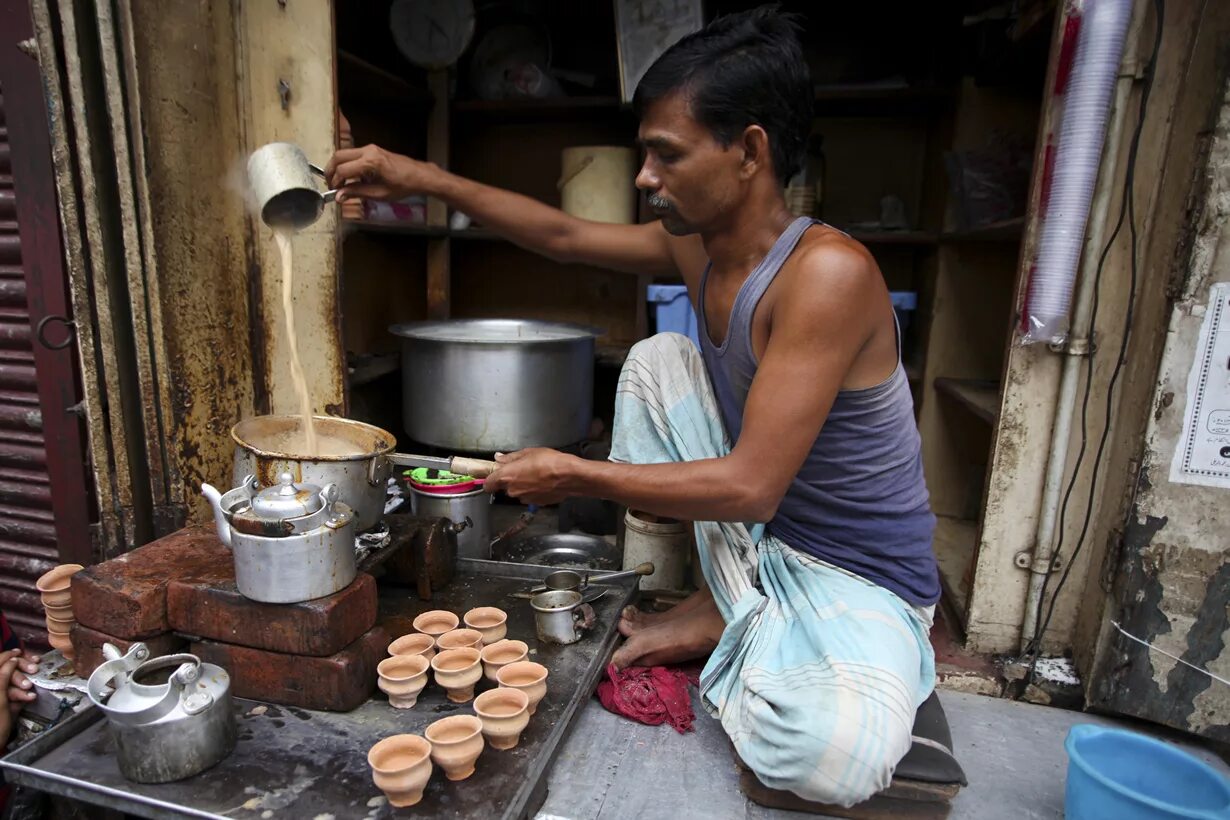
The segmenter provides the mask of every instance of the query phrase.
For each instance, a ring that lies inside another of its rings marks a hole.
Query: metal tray
[[[359,817],[369,820],[388,817],[517,818],[532,816],[546,798],[547,772],[581,705],[592,695],[616,641],[619,611],[636,596],[635,578],[610,582],[612,591],[593,604],[597,619],[594,630],[569,647],[538,644],[529,602],[512,596],[546,577],[552,567],[461,559],[455,581],[428,602],[419,601],[408,588],[388,587],[380,590],[381,621],[393,636],[407,632],[414,615],[429,609],[448,609],[461,614],[472,606],[495,605],[509,612],[509,637],[524,640],[531,648],[530,658],[549,667],[548,692],[515,749],[504,752],[485,747],[471,778],[453,784],[436,768],[420,805],[394,811],[372,781],[365,753],[376,741],[399,732],[421,734],[430,722],[450,714],[472,714],[471,704],[451,704],[433,681],[412,710],[393,710],[381,692],[351,713],[318,712],[235,699],[239,740],[235,751],[221,763],[196,777],[170,784],[135,784],[122,777],[113,756],[105,719],[99,710],[91,707],[41,735],[0,761],[8,781],[146,818],[184,818]],[[601,576],[594,576],[590,583],[602,585]]]

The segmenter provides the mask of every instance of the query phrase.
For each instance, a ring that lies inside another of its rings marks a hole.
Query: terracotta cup
[[[390,656],[407,656],[420,655],[430,662],[436,653],[435,648],[435,638],[424,633],[411,633],[402,636],[391,643],[388,649]]]
[[[380,662],[377,667],[379,688],[388,695],[390,705],[398,709],[409,709],[415,706],[419,694],[426,685],[429,661],[421,655],[395,655]]]
[[[504,638],[507,633],[507,615],[503,610],[493,607],[477,607],[466,612],[463,619],[466,626],[482,633],[484,645],[492,644]]]
[[[65,635],[69,635],[72,627],[75,622],[72,618],[65,620],[49,615],[46,616],[46,624],[49,633]]]
[[[525,660],[528,653],[528,645],[522,641],[505,639],[484,647],[480,652],[486,679],[494,683],[498,683],[497,674],[502,668],[510,664]]]
[[[472,699],[474,686],[482,676],[479,650],[471,648],[440,651],[430,662],[435,675],[436,682],[447,691],[448,699],[456,703],[465,703]]]
[[[465,780],[475,771],[475,762],[483,750],[482,722],[478,717],[467,715],[454,715],[434,722],[425,730],[425,736],[431,744],[431,760],[444,770],[447,778],[452,781]]]
[[[459,623],[459,619],[454,613],[443,610],[432,610],[421,614],[412,621],[413,628],[419,632],[430,635],[435,638],[457,627]]]
[[[451,630],[441,635],[436,638],[436,646],[441,651],[465,648],[472,648],[481,650],[483,646],[482,634],[477,630],[464,628]]]
[[[431,752],[432,746],[427,740],[416,735],[402,734],[385,738],[369,749],[368,759],[375,785],[384,792],[393,807],[406,807],[419,803],[432,771]]]
[[[481,720],[483,735],[492,748],[499,750],[511,749],[517,746],[522,732],[528,724],[530,716],[528,712],[529,699],[527,694],[520,690],[509,688],[496,688],[483,693],[475,699],[474,710]]]
[[[71,593],[70,586],[71,576],[85,568],[80,564],[64,564],[56,567],[46,573],[37,580],[36,587],[41,594],[44,605],[59,606],[71,605]]]
[[[500,687],[520,690],[526,693],[529,699],[529,714],[533,716],[539,703],[546,694],[547,687],[548,669],[539,663],[528,661],[519,661],[508,665],[499,670],[497,674],[497,681]]]
[[[72,661],[75,657],[75,651],[69,635],[48,632],[48,643],[55,649],[59,651],[67,659]]]
[[[45,615],[62,620],[75,620],[71,603],[62,605],[48,605],[44,602]]]

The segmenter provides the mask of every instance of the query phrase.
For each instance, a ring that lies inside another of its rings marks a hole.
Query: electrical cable
[[[1044,619],[1041,602],[1036,616],[1034,636],[1024,653],[1032,657],[1025,682],[1033,683],[1044,636],[1050,625],[1058,598],[1085,543],[1092,520],[1100,469],[1110,431],[1116,385],[1124,367],[1134,311],[1139,270],[1138,240],[1134,202],[1134,187],[1137,159],[1162,39],[1165,4],[1164,0],[1153,0],[1156,22],[1152,51],[1143,73],[1143,83],[1136,125],[1132,136],[1124,182],[1123,200],[1114,230],[1104,245],[1096,269],[1093,302],[1091,308],[1090,331],[1095,327],[1099,307],[1101,278],[1107,258],[1126,220],[1128,224],[1130,240],[1130,280],[1118,357],[1108,384],[1103,426],[1092,468],[1085,515],[1076,544],[1052,595]],[[1092,390],[1095,350],[1091,344],[1086,370],[1081,412],[1081,442],[1061,508],[1054,559],[1060,556],[1070,500],[1076,486],[1087,448],[1088,412]],[[1051,576],[1049,572],[1043,580],[1040,601],[1044,601]]]

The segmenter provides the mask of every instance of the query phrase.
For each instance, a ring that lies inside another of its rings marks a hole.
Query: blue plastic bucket
[[[1230,779],[1190,754],[1172,745],[1138,733],[1088,724],[1078,724],[1070,730],[1064,745],[1069,756],[1064,813],[1068,820],[1156,820],[1160,818],[1230,818]]]

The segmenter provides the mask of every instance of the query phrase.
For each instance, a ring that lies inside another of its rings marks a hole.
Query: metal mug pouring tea
[[[247,163],[249,183],[264,223],[274,228],[289,228],[300,230],[314,223],[320,216],[326,203],[334,201],[337,190],[328,190],[321,193],[313,176],[325,177],[321,168],[309,162],[302,149],[292,143],[276,142],[265,145],[251,154]]]
[[[559,590],[540,593],[531,599],[530,603],[535,612],[535,619],[537,636],[540,641],[564,645],[574,643],[580,640],[584,632],[593,627],[595,615],[592,607],[582,602],[582,593],[571,590]]]

